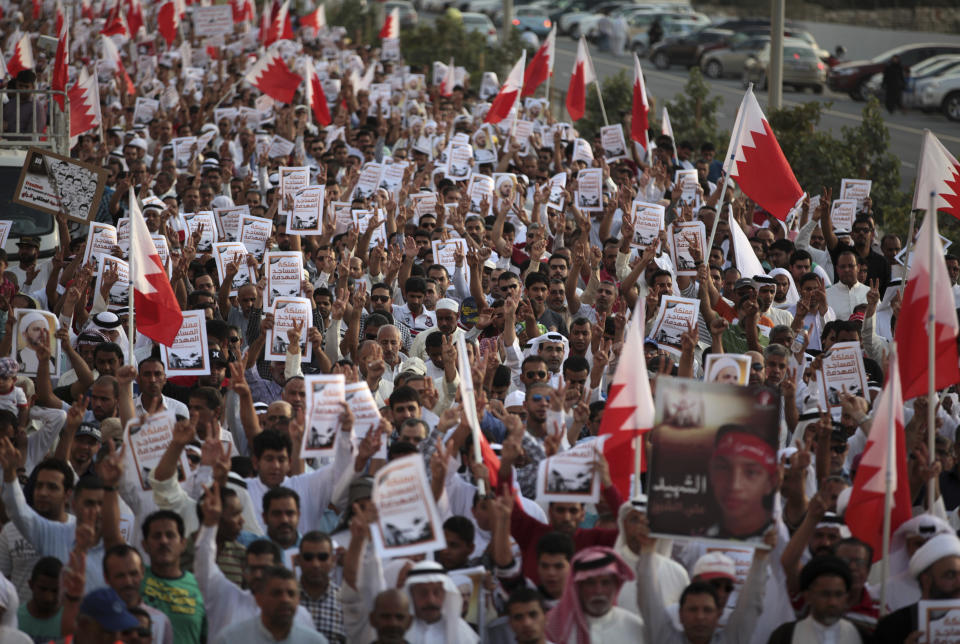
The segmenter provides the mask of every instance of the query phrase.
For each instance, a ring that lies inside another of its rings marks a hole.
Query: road
[[[902,159],[901,175],[903,188],[910,189],[914,180],[920,151],[920,138],[925,128],[934,132],[955,155],[960,153],[960,123],[950,122],[940,113],[925,114],[920,112],[899,113],[891,115],[884,112],[884,119],[890,134],[890,146]],[[784,89],[783,104],[788,107],[811,101],[832,102],[831,106],[824,110],[820,126],[838,135],[844,126],[857,126],[864,104],[855,102],[844,94],[838,94],[825,90],[822,95],[815,95],[810,92],[799,93]],[[676,66],[666,71],[657,70],[648,59],[641,61],[649,93],[656,98],[659,106],[681,91],[688,78],[688,70]],[[705,79],[714,94],[722,98],[718,118],[721,128],[731,130],[744,91],[739,80],[730,79],[718,80]],[[554,69],[553,83],[559,88],[567,88],[576,55],[577,42],[561,35],[557,41],[557,58]],[[632,77],[633,65],[631,56],[616,57],[591,47],[591,53],[596,71],[601,79],[623,70]],[[874,34],[875,46],[860,46],[860,55],[871,56],[902,42],[889,42],[885,45],[881,35]],[[766,92],[757,94],[761,105],[766,109]],[[823,38],[822,44],[833,47],[833,40]],[[940,39],[944,41],[960,40],[955,36]],[[716,142],[718,148],[725,148],[726,143]],[[915,42],[921,40],[908,38],[905,42]],[[837,25],[828,25],[835,32]],[[882,30],[863,30],[873,33]],[[817,39],[822,38],[812,31]]]

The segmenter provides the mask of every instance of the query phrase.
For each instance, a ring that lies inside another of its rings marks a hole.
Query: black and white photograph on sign
[[[565,192],[567,176],[567,172],[562,172],[556,174],[551,177],[549,182],[550,186],[550,190],[548,195],[547,208],[560,211],[562,212],[565,208]]]
[[[705,381],[724,384],[747,385],[749,381],[749,375],[752,363],[752,357],[742,354],[708,354],[705,358],[704,367]]]
[[[377,520],[371,527],[372,539],[377,557],[389,558],[427,553],[447,547],[441,518],[428,482],[423,458],[418,455],[409,455],[392,460],[375,473],[372,500],[377,510]]]
[[[15,341],[11,345],[11,357],[17,361],[19,366],[19,375],[33,377],[37,375],[39,363],[38,350],[42,352],[45,348],[49,355],[50,375],[56,377],[59,373],[60,352],[57,346],[56,332],[58,327],[57,317],[52,313],[47,311],[28,309],[14,309],[13,313],[15,317],[13,329],[13,337]]]
[[[342,374],[305,375],[306,401],[308,425],[305,429],[301,453],[307,458],[325,456],[334,450],[340,427],[339,418],[343,411],[341,403],[345,401],[345,378]]]
[[[246,248],[256,258],[258,262],[262,262],[264,255],[267,241],[272,236],[273,221],[270,219],[257,217],[252,215],[242,215],[240,222],[240,241]]]
[[[596,503],[600,496],[600,479],[597,467],[598,449],[602,449],[604,436],[598,439],[577,445],[554,456],[542,460],[538,466],[537,481],[537,501],[541,503],[561,502]]]
[[[129,264],[124,260],[108,255],[102,255],[100,260],[97,272],[95,289],[98,295],[102,292],[101,288],[104,282],[105,275],[112,279],[115,272],[116,278],[109,291],[107,305],[110,311],[125,311],[129,306],[129,288],[130,284],[129,273]]]
[[[264,359],[270,361],[285,361],[289,344],[288,331],[299,325],[301,327],[300,336],[301,356],[304,361],[310,361],[312,344],[306,341],[307,332],[312,323],[312,312],[309,300],[301,297],[277,297],[273,303],[274,327],[267,331],[265,355]]]
[[[68,219],[82,223],[92,222],[98,209],[108,174],[107,170],[56,154],[29,147],[13,197],[15,203],[56,215],[62,207]]]
[[[473,147],[474,159],[478,165],[485,164],[495,164],[498,158],[495,144],[492,137],[489,132],[489,126],[482,126],[471,136],[471,142]]]
[[[309,168],[304,166],[292,167],[283,166],[279,168],[278,172],[279,176],[279,192],[280,202],[278,205],[278,214],[287,217],[293,207],[293,201],[296,194],[301,190],[309,186],[310,182],[310,172]]]
[[[842,199],[852,199],[856,202],[856,206],[858,211],[863,208],[865,199],[869,197],[872,185],[872,180],[866,179],[855,179],[845,178],[841,180],[841,188],[839,197]]]
[[[161,344],[161,356],[163,360],[166,374],[170,376],[186,376],[209,375],[210,371],[209,352],[204,310],[188,310],[183,312],[183,323],[170,348]]]
[[[705,246],[707,241],[705,227],[703,221],[686,222],[676,221],[670,225],[670,245],[671,257],[677,272],[677,276],[695,276],[697,272],[697,264],[689,250],[691,246],[699,248],[701,260],[706,256]]]
[[[517,193],[517,180],[515,175],[511,173],[493,173],[494,186],[495,206],[496,208],[504,201],[511,203],[516,199]]]
[[[664,223],[665,209],[663,205],[637,201],[633,201],[632,206],[632,216],[634,228],[634,235],[630,246],[640,249],[641,252],[659,239]]]
[[[682,349],[682,336],[697,325],[699,310],[699,300],[663,294],[660,304],[651,332],[651,336],[660,348],[679,356]]]
[[[601,127],[601,141],[605,160],[608,162],[629,157],[622,128],[619,124]]]
[[[657,379],[654,426],[649,435],[650,444],[647,491],[648,501],[647,511],[651,532],[660,537],[726,541],[763,548],[763,535],[773,524],[774,500],[778,486],[777,450],[780,425],[780,396],[778,391],[765,387],[746,387],[669,377]]]
[[[322,233],[322,217],[325,195],[325,186],[310,186],[302,189],[293,196],[293,206],[288,215],[286,231],[290,234],[311,235],[318,235]]]
[[[831,413],[834,418],[839,420],[842,408],[841,396],[844,392],[853,396],[864,397],[868,386],[860,343],[856,341],[835,342],[829,350],[822,354],[821,368],[816,373],[818,400],[820,408]]]
[[[214,212],[220,223],[220,228],[223,233],[222,241],[227,242],[235,242],[239,240],[240,222],[242,215],[250,215],[249,206],[245,204],[244,205],[225,208],[214,208]]]
[[[451,146],[445,174],[445,177],[453,181],[464,181],[468,179],[471,171],[471,163],[473,156],[473,152],[470,144],[455,144]]]
[[[117,244],[117,232],[115,227],[109,224],[104,224],[97,222],[92,222],[89,226],[83,261],[85,265],[92,262],[96,268],[99,266],[99,256],[112,254]]]
[[[599,211],[603,209],[603,170],[599,168],[588,168],[579,171],[577,177],[577,205],[581,211],[586,212]]]
[[[266,283],[264,289],[264,309],[268,311],[272,309],[274,300],[279,297],[298,297],[302,292],[303,272],[303,254],[296,251],[270,251],[266,253],[264,263]]]

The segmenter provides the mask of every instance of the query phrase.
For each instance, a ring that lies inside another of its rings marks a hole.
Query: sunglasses
[[[373,295],[369,298],[374,302],[385,302],[389,301],[390,297],[391,296],[377,295]]]
[[[330,553],[321,552],[323,553],[300,553],[299,558],[304,561],[310,562],[316,559],[320,562],[326,562],[331,557]]]
[[[229,338],[229,342],[233,344],[241,342],[241,338],[234,336],[233,336]]]
[[[547,371],[525,371],[525,376],[529,381],[535,378],[539,378],[543,379],[547,377]]]
[[[532,402],[541,402],[543,401],[550,402],[551,398],[549,395],[535,394],[531,396]]]
[[[764,365],[760,363],[752,363],[750,368],[754,371],[761,371],[764,369]]]
[[[716,590],[720,591],[724,591],[731,594],[734,588],[734,584],[728,581],[711,580],[709,583]]]
[[[276,416],[270,415],[272,416],[267,416],[267,420],[271,422],[277,423],[284,422],[289,422],[293,419],[289,416]]]
[[[848,448],[845,443],[840,445],[832,445],[830,449],[835,454],[842,454],[846,452]]]

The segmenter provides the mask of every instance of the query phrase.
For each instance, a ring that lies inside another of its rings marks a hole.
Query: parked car
[[[733,35],[733,31],[709,28],[705,28],[684,37],[668,39],[654,46],[650,53],[650,58],[658,69],[664,70],[673,65],[679,65],[690,67],[698,65],[704,51],[708,48],[724,43]]]
[[[486,14],[467,12],[463,12],[461,15],[465,29],[469,33],[480,33],[486,36],[488,46],[493,47],[499,45],[499,39],[496,28],[490,18]]]
[[[925,111],[940,110],[950,121],[960,121],[960,72],[954,71],[947,74],[928,78],[917,82],[913,94],[913,105]]]
[[[567,13],[561,16],[558,22],[558,32],[569,35],[574,38],[578,38],[584,33],[580,28],[580,23],[585,20],[595,23],[600,17],[608,15],[613,11],[622,7],[625,3],[621,0],[613,2],[605,2],[597,4],[591,7],[582,9],[578,7],[573,11]]]
[[[797,92],[809,87],[816,93],[822,93],[826,79],[826,65],[820,58],[817,51],[803,40],[790,38],[784,40],[783,55],[783,73],[782,82],[783,86],[792,86]],[[744,87],[752,81],[761,90],[766,89],[769,76],[770,54],[770,43],[768,42],[763,49],[748,58],[744,66],[743,77]]]
[[[412,3],[407,0],[388,0],[384,5],[384,14],[387,15],[394,9],[398,9],[400,24],[401,28],[412,28],[416,26],[418,22],[418,14]]]
[[[464,10],[473,13],[482,13],[487,15],[493,19],[496,24],[496,16],[502,9],[502,0],[470,0]]]
[[[920,96],[925,87],[931,82],[942,77],[960,73],[960,54],[946,54],[945,55],[935,56],[911,67],[902,98],[902,106],[907,107],[918,107],[924,110],[937,110],[941,107],[938,103],[932,105],[923,103]],[[876,73],[867,82],[864,92],[868,96],[875,96],[882,99],[883,95],[883,73]]]
[[[629,34],[630,32],[629,48],[639,55],[646,56],[649,51],[649,27],[659,18],[663,34],[657,45],[670,39],[684,37],[709,25],[709,19],[704,14],[692,13],[645,13],[641,12],[632,15],[627,19]]]
[[[514,15],[512,22],[515,28],[521,32],[529,31],[541,38],[546,36],[550,31],[553,24],[549,17],[542,9],[536,7],[520,6],[515,8]]]
[[[728,42],[727,46],[711,50],[702,57],[700,65],[705,75],[711,78],[734,77],[742,77],[745,62],[751,56],[759,52],[770,40],[768,35],[750,36],[740,33],[733,36]]]
[[[874,74],[883,72],[884,68],[894,55],[899,55],[903,67],[910,68],[918,63],[937,55],[956,53],[960,53],[960,45],[945,43],[926,43],[922,44],[904,45],[887,51],[869,60],[856,61],[839,64],[832,68],[826,79],[831,90],[846,93],[855,100],[861,101],[866,99],[866,84]]]

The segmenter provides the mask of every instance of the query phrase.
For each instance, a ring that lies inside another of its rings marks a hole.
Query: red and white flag
[[[325,11],[325,5],[320,4],[313,12],[301,18],[299,24],[301,28],[309,28],[313,29],[315,34],[317,34],[327,26]]]
[[[262,43],[268,47],[275,42],[286,39],[293,40],[292,24],[289,12],[289,0],[285,0],[277,12],[274,18],[271,22],[265,39]]]
[[[509,116],[522,90],[526,57],[526,52],[522,51],[521,56],[510,72],[505,82],[494,99],[484,121],[486,123],[498,123]]]
[[[382,39],[394,39],[399,38],[400,34],[399,15],[399,10],[396,6],[385,17],[384,23],[379,33],[379,37]]]
[[[312,62],[307,62],[306,91],[307,102],[318,126],[323,127],[329,126],[332,120],[324,90]]]
[[[136,38],[141,28],[144,24],[143,7],[140,0],[126,0],[126,19],[131,38]]]
[[[32,19],[36,21],[39,19],[42,13],[42,0],[32,0]]]
[[[553,74],[555,59],[556,26],[554,26],[526,68],[523,84],[522,97],[533,96],[537,88]]]
[[[905,430],[900,373],[896,366],[898,360],[895,348],[884,388],[874,405],[875,413],[866,445],[856,473],[845,516],[845,520],[853,536],[869,544],[873,549],[873,560],[878,562],[882,558],[883,520],[885,510],[886,478],[891,450],[893,450],[893,463],[891,489],[893,499],[891,511],[891,535],[903,523],[912,517],[911,497],[907,464]],[[890,430],[891,421],[893,425],[892,436]]]
[[[609,390],[606,404],[597,436],[608,435],[603,447],[604,454],[608,462],[613,483],[623,498],[631,498],[630,480],[635,468],[634,439],[652,429],[654,417],[654,404],[647,375],[643,343],[643,330],[645,322],[645,300],[642,296],[637,301],[633,316],[627,329],[624,344],[614,377]]]
[[[597,81],[597,79],[585,37],[581,36],[578,46],[577,55],[570,81],[566,98],[566,107],[572,121],[576,121],[584,117],[586,106],[586,88],[589,84]]]
[[[106,18],[106,22],[100,33],[109,36],[117,35],[129,38],[130,34],[127,22],[122,9],[120,1],[116,3]]]
[[[925,130],[923,140],[917,181],[913,205],[913,209],[927,210],[930,206],[931,195],[935,195],[934,204],[937,210],[950,214],[960,220],[960,164],[956,159],[929,130]]]
[[[64,30],[67,26],[66,15],[61,0],[57,0],[55,7],[55,28],[54,32],[56,33],[58,38],[63,34]]]
[[[35,63],[32,46],[29,34],[25,34],[16,44],[13,55],[7,63],[7,72],[11,78],[15,78],[21,72],[30,69],[34,69]]]
[[[895,331],[895,339],[901,352],[900,369],[904,399],[908,400],[928,393],[928,369],[935,369],[934,389],[943,389],[960,381],[960,371],[956,339],[960,330],[951,285],[937,228],[936,214],[928,210],[919,231],[911,257],[908,278]],[[932,273],[934,280],[935,366],[928,364],[928,346],[929,338],[927,322],[931,300],[930,285]],[[931,246],[931,225],[933,229],[933,241]]]
[[[73,87],[68,90],[70,122],[70,138],[75,137],[99,126],[102,120],[100,104],[99,88],[96,75],[90,75],[85,68],[82,68],[79,76]]]
[[[178,302],[145,222],[132,186],[129,193],[130,205],[129,211],[130,227],[129,272],[134,294],[135,325],[137,330],[158,343],[171,346],[182,324],[183,316]]]
[[[58,41],[51,80],[51,89],[55,92],[66,92],[68,80],[69,29],[62,29]],[[62,112],[65,108],[65,98],[64,94],[54,93],[53,98],[59,106]]]
[[[157,14],[157,28],[167,44],[168,47],[172,46],[177,36],[180,22],[180,17],[176,4],[173,0],[169,0],[161,6]]]
[[[252,22],[255,18],[255,9],[252,0],[230,0],[230,4],[232,9],[233,20],[235,24],[243,23],[248,20]]]
[[[441,82],[439,90],[441,96],[446,97],[452,96],[455,84],[455,68],[454,59],[451,58],[445,74]]]
[[[639,144],[648,151],[649,106],[642,69],[636,53],[634,53],[634,70],[631,130],[631,139]]]
[[[728,151],[724,161],[724,175],[735,179],[743,192],[761,207],[778,219],[783,221],[801,198],[803,193],[777,141],[775,136],[752,91],[748,88],[739,109]]]
[[[278,50],[274,48],[261,57],[245,76],[245,80],[256,87],[262,92],[270,96],[277,101],[288,104],[292,103],[295,94],[303,79],[298,75],[289,70]]]
[[[136,93],[135,85],[126,71],[116,45],[111,38],[101,34],[102,51],[103,59],[107,66],[115,71],[126,92],[131,95]]]

